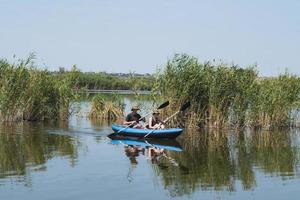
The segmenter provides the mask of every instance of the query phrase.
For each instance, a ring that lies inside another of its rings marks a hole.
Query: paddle
[[[163,121],[165,123],[180,112],[181,112],[185,111],[189,106],[190,108],[190,102],[186,102],[185,104],[181,106],[180,110],[179,110],[169,117]],[[149,132],[149,133],[144,136],[144,138],[145,138],[156,130],[157,128],[154,129]]]
[[[169,159],[170,162],[175,166],[179,166],[179,164],[172,158],[168,156],[163,152],[165,151],[160,152],[161,156],[162,155],[168,159]],[[153,148],[158,149],[162,149],[164,148],[160,148],[156,147],[150,143],[145,139],[144,141],[148,144]]]
[[[169,101],[167,101],[163,103],[155,109],[157,109],[157,110],[167,107],[169,105]],[[132,123],[128,125],[122,129],[117,132],[118,133],[119,133],[126,129],[134,123]],[[153,112],[150,112],[140,118],[139,121],[147,116]]]

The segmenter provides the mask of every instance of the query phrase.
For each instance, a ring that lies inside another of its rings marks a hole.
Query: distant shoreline
[[[111,94],[115,93],[120,94],[134,94],[147,95],[151,94],[151,91],[143,90],[139,90],[135,91],[131,90],[106,90],[90,89],[78,89],[80,90],[75,90],[76,92],[81,93],[94,93]]]

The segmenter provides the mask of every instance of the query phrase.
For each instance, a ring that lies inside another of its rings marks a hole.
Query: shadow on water
[[[76,138],[64,135],[59,135],[47,134],[44,123],[23,123],[17,124],[12,124],[0,125],[0,178],[14,177],[19,181],[24,181],[26,185],[30,185],[30,171],[44,171],[46,167],[45,163],[50,159],[57,156],[64,157],[69,161],[71,166],[76,166],[78,152],[77,150],[80,143]],[[59,125],[62,129],[66,125],[62,123]]]
[[[244,190],[253,190],[256,186],[256,180],[260,172],[271,177],[277,176],[286,179],[299,178],[299,148],[298,139],[299,135],[295,131],[255,132],[249,130],[242,133],[228,132],[221,132],[223,131],[213,132],[204,131],[198,132],[186,132],[185,136],[180,138],[180,142],[184,150],[179,153],[171,151],[167,154],[179,164],[177,166],[171,165],[167,168],[158,165],[153,168],[157,175],[161,177],[165,188],[169,191],[171,196],[176,196],[189,195],[198,190],[217,190],[215,191],[225,190],[231,192],[236,191],[236,185],[240,182]]]

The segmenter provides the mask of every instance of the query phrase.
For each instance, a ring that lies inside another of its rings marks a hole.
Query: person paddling
[[[140,109],[139,106],[136,105],[131,108],[131,110],[132,112],[127,115],[124,122],[123,123],[123,124],[129,126],[127,125],[131,125],[128,127],[133,128],[143,128],[143,127],[140,123],[139,125],[139,121],[144,121],[145,123],[145,119],[140,117],[142,116],[141,115],[137,113]]]
[[[152,129],[163,129],[165,128],[164,121],[161,120],[159,116],[160,112],[158,110],[154,110],[156,111],[153,111],[152,115],[149,119],[149,124],[148,122],[147,128]]]

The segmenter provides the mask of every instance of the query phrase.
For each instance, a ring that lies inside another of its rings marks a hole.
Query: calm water
[[[195,132],[187,131],[177,142],[112,140],[106,137],[112,131],[108,122],[90,121],[82,117],[73,116],[68,122],[52,123],[28,123],[0,126],[0,199],[7,200],[20,199],[24,200],[57,199],[178,199],[299,199],[300,177],[299,151],[300,143],[299,133],[295,130],[276,132],[251,132],[237,133],[233,131],[227,132]],[[82,106],[89,106],[83,102]],[[188,135],[196,135],[192,137]]]

